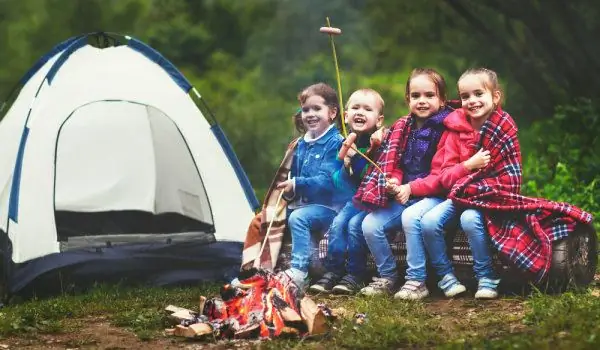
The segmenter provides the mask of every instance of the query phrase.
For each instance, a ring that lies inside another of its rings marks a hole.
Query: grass
[[[379,297],[370,298],[356,297],[314,297],[319,302],[323,302],[340,313],[339,320],[333,324],[333,332],[326,338],[300,340],[293,339],[246,343],[245,345],[261,349],[295,348],[302,349],[331,349],[336,348],[361,349],[417,348],[472,349],[577,349],[600,348],[600,290],[596,287],[583,292],[553,296],[537,293],[527,297],[508,297],[495,301],[476,301],[470,297],[454,300],[435,298],[422,302],[408,302]],[[34,337],[40,334],[76,334],[80,328],[98,318],[106,320],[113,326],[133,331],[140,341],[152,342],[164,338],[163,332],[170,324],[163,311],[168,303],[196,310],[199,295],[215,296],[219,286],[200,286],[193,288],[134,288],[98,286],[86,294],[77,296],[63,296],[45,300],[34,300],[0,309],[0,337]],[[68,345],[93,344],[99,340],[88,339],[83,334],[81,338],[70,339]],[[367,314],[367,321],[361,325],[356,325],[354,315],[359,312]]]

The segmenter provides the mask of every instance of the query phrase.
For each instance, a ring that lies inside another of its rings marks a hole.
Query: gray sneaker
[[[298,288],[299,290],[304,291],[309,283],[308,274],[307,272],[304,272],[295,268],[290,268],[282,272],[285,274],[289,277]]]
[[[395,282],[389,279],[383,278],[373,277],[373,281],[369,285],[365,287],[360,290],[360,294],[369,296],[380,295],[388,295],[392,294]]]

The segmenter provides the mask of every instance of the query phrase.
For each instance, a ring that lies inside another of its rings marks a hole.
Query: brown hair
[[[379,108],[379,115],[383,115],[385,104],[384,100],[380,94],[375,90],[370,88],[362,88],[353,92],[348,99],[348,100],[345,107],[347,111],[349,107],[350,100],[351,100],[353,95],[357,93],[371,94],[376,97],[375,98]]]
[[[298,100],[301,105],[305,103],[308,98],[314,96],[319,96],[323,98],[325,103],[328,107],[336,109],[336,114],[335,118],[337,119],[338,127],[341,127],[341,122],[343,122],[339,117],[340,113],[340,109],[338,97],[336,91],[330,86],[321,82],[316,84],[311,85],[302,90],[302,91],[298,96]]]
[[[301,108],[299,108],[296,113],[292,116],[292,120],[294,124],[295,128],[300,134],[304,134],[307,131],[305,127],[301,117],[302,115]]]
[[[458,83],[467,76],[472,75],[482,77],[481,81],[485,88],[491,92],[500,91],[500,98],[499,105],[502,104],[504,94],[499,83],[497,74],[495,71],[485,68],[481,67],[479,68],[471,68],[467,70],[462,74],[458,80]]]
[[[406,83],[405,92],[405,100],[409,102],[410,90],[410,86],[411,80],[421,75],[425,75],[431,79],[436,86],[439,97],[444,103],[447,99],[447,86],[445,80],[442,75],[433,69],[427,68],[415,68],[411,73]]]

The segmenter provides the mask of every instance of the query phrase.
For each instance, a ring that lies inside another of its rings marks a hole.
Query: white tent
[[[56,213],[82,214],[97,213],[124,213],[175,214],[199,223],[205,227],[203,234],[214,232],[215,241],[243,241],[256,202],[246,177],[218,126],[208,122],[192,97],[202,98],[173,65],[153,49],[133,38],[123,37],[125,42],[104,48],[89,45],[91,35],[85,35],[65,41],[43,58],[24,78],[22,89],[0,123],[0,229],[8,238],[12,249],[11,261],[17,264],[62,251],[69,246],[68,241],[84,238],[77,246],[84,247],[107,241],[184,241],[193,237],[192,232],[153,232],[147,234],[124,232],[117,227],[111,232],[81,232],[65,235],[64,240],[57,231]],[[115,39],[102,32],[95,37]]]

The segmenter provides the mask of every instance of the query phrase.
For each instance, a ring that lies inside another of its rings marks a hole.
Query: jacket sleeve
[[[455,132],[450,132],[445,142],[444,149],[445,149],[444,158],[439,178],[440,183],[443,189],[446,191],[450,190],[455,183],[460,179],[471,173],[464,165],[464,162],[460,162],[460,147],[459,134]]]
[[[437,146],[437,150],[432,159],[431,170],[428,176],[414,180],[408,183],[410,187],[412,196],[418,197],[435,195],[443,192],[440,182],[439,176],[441,171],[442,164],[444,160],[445,146],[446,140],[448,137],[449,131],[444,131]]]
[[[341,140],[337,140],[328,144],[319,168],[318,175],[307,177],[295,177],[295,195],[304,196],[311,198],[319,195],[320,193],[333,191],[332,180],[332,176],[334,172],[344,165],[337,158],[338,151],[341,146]]]

